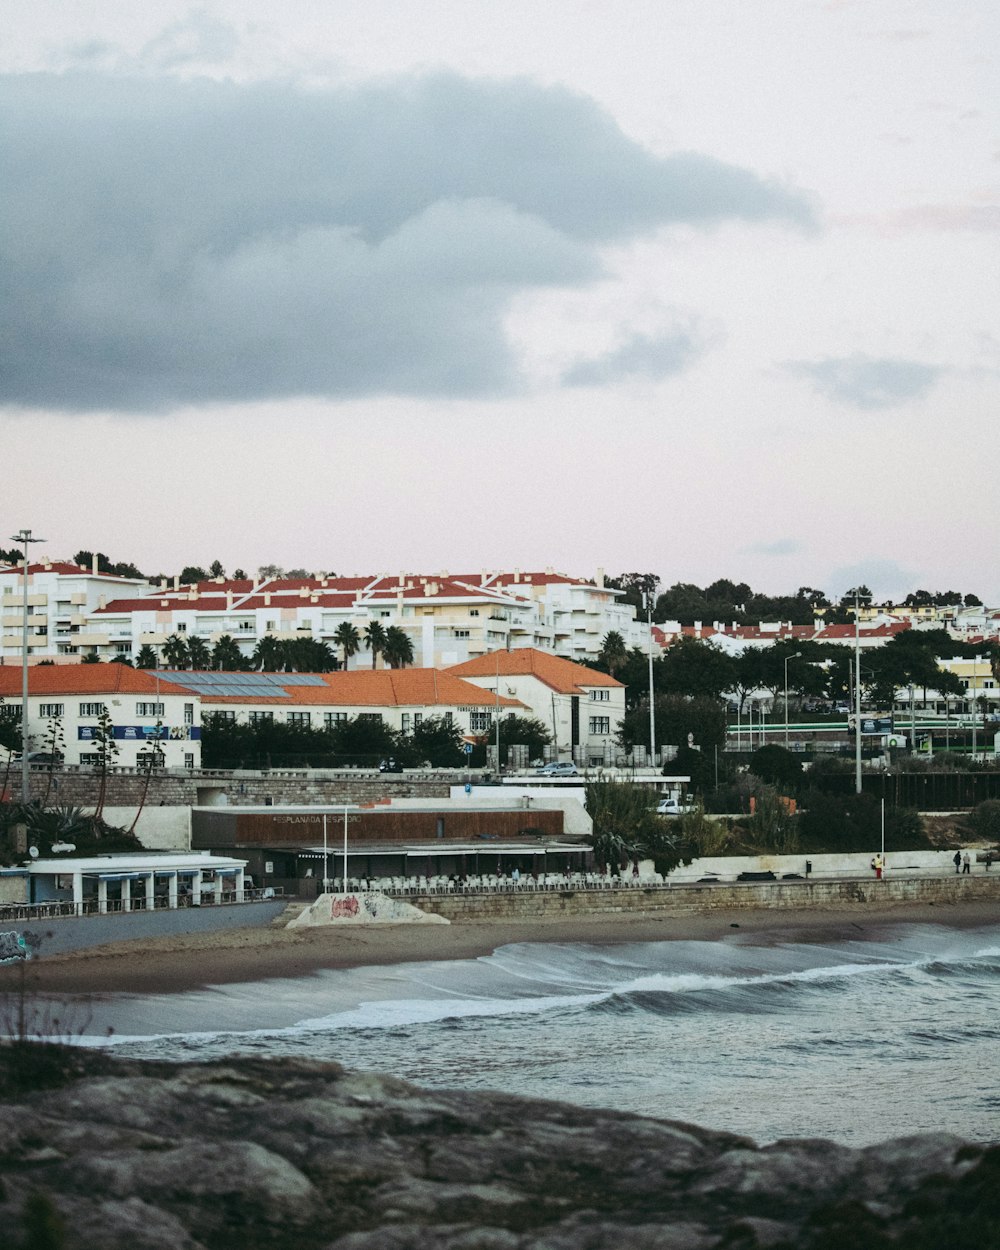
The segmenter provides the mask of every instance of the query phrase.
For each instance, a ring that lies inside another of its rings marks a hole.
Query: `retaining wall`
[[[805,881],[594,889],[510,892],[489,894],[409,896],[410,903],[454,921],[489,919],[514,920],[542,916],[606,913],[662,912],[676,914],[720,910],[826,907],[860,907],[872,904],[915,902],[946,905],[969,900],[995,901],[1000,922],[1000,871],[992,875],[936,878],[896,878],[891,880]]]

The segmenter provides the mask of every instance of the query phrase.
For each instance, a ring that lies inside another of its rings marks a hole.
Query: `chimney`
[[[599,588],[604,588],[606,583],[605,578],[605,572],[604,568],[597,568],[596,583]]]
[[[160,591],[166,591],[168,587],[168,580],[165,576],[160,579]]]
[[[180,580],[179,575],[175,575],[173,579],[173,590],[178,591],[180,587]]]
[[[518,568],[514,568],[513,580],[515,584],[519,583],[520,579],[520,571]]]
[[[106,607],[106,595],[100,595],[98,602],[98,608],[102,609]]]
[[[232,610],[234,601],[234,595],[232,589],[226,591],[226,608],[227,612]]]
[[[265,592],[264,597],[264,603],[265,607],[269,607],[271,604],[271,595],[269,592]]]
[[[698,620],[694,620],[694,634],[695,638],[701,638],[702,634],[702,621]]]
[[[97,576],[98,574],[98,556],[96,552],[92,554],[92,575]]]

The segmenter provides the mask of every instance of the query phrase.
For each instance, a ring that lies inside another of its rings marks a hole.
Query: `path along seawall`
[[[669,886],[508,891],[493,893],[442,894],[410,894],[407,899],[417,907],[455,922],[491,919],[523,919],[603,913],[695,912],[763,909],[838,908],[913,903],[947,906],[969,901],[994,901],[1000,923],[1000,871],[991,875],[860,880],[771,882]]]

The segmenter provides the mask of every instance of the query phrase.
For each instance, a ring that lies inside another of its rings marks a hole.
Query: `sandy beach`
[[[1000,925],[996,903],[971,901],[951,904],[897,904],[803,909],[714,911],[697,914],[633,913],[501,921],[470,921],[446,925],[379,925],[302,929],[265,928],[127,942],[34,960],[26,968],[34,990],[63,995],[144,994],[182,993],[206,986],[303,976],[322,970],[428,961],[475,959],[510,943],[574,943],[607,944],[669,940],[732,940],[764,943],[883,939],[895,925],[936,924],[960,929]],[[20,967],[0,967],[0,993],[20,983]]]

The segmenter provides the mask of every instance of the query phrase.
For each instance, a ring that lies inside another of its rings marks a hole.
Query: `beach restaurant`
[[[0,870],[0,903],[62,905],[67,914],[144,910],[229,901],[245,902],[247,860],[200,852],[106,854],[89,857],[34,858],[19,867]]]
[[[504,807],[472,809],[442,801],[402,808],[386,803],[365,807],[334,805],[327,807],[213,807],[192,809],[192,843],[196,848],[245,857],[256,883],[307,896],[317,892],[324,878],[343,879],[345,845],[348,859],[347,879],[458,877],[486,873],[527,875],[584,870],[592,858],[590,844],[564,835],[563,811]]]

